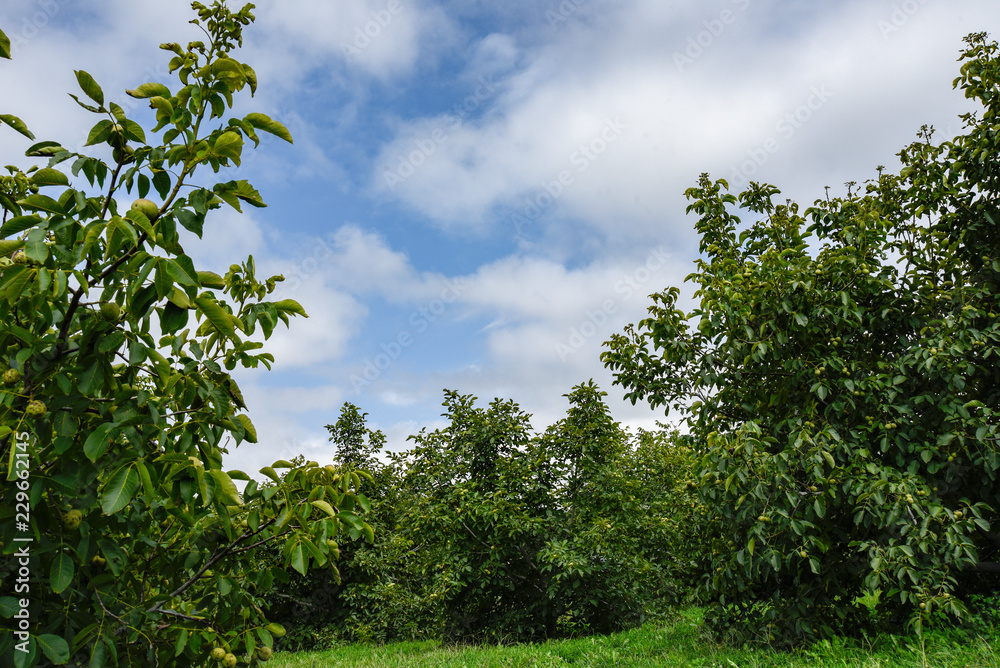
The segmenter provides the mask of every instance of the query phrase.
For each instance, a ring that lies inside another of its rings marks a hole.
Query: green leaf
[[[136,89],[126,90],[126,94],[139,99],[144,99],[157,96],[169,99],[171,96],[170,90],[163,84],[154,82],[150,82],[139,85]]]
[[[35,185],[40,187],[49,186],[68,186],[69,182],[68,177],[58,170],[50,168],[42,168],[32,174],[32,181]]]
[[[193,271],[193,266],[190,262],[184,263],[178,258],[177,260],[168,258],[165,262],[168,274],[178,283],[187,286],[198,287],[198,283],[197,272]],[[188,265],[186,268],[184,264]]]
[[[78,105],[87,110],[93,113],[104,113],[103,107],[98,107],[88,104],[84,102],[75,94],[69,93],[69,95]]]
[[[140,125],[136,122],[131,120],[126,120],[123,124],[125,132],[127,138],[142,144],[146,143],[144,131]]]
[[[18,216],[10,219],[0,227],[0,238],[6,238],[18,234],[39,224],[42,222],[42,218],[37,215],[33,214],[31,215]]]
[[[163,334],[170,334],[178,331],[186,325],[189,317],[188,310],[177,305],[171,301],[165,304],[163,308],[163,313],[160,323]]]
[[[70,656],[70,649],[68,643],[61,637],[51,634],[43,634],[36,637],[38,646],[49,660],[56,665],[63,665],[69,662]]]
[[[255,189],[245,180],[240,180],[217,184],[213,189],[216,194],[225,201],[236,209],[240,211],[239,201],[243,201],[257,208],[264,208],[267,206],[264,202],[259,192]]]
[[[148,218],[141,212],[131,208],[126,214],[125,218],[131,221],[145,233],[148,239],[155,239],[155,232]],[[135,241],[139,241],[137,237]]]
[[[21,267],[19,273],[15,268],[15,273],[6,284],[6,298],[9,304],[12,305],[22,298],[26,286],[33,281],[37,272],[33,269]],[[10,328],[13,332],[13,327]]]
[[[115,123],[107,119],[103,119],[93,126],[88,136],[85,146],[95,145],[106,141],[110,136]]]
[[[0,123],[5,124],[26,137],[30,139],[35,139],[34,135],[30,132],[24,122],[16,116],[5,114],[0,114]]]
[[[0,29],[0,58],[11,59],[11,50],[10,52],[11,45],[10,41],[6,34]]]
[[[21,609],[18,599],[13,597],[2,597],[0,600],[0,617],[9,619]]]
[[[272,119],[264,114],[255,112],[248,115],[243,119],[255,128],[269,133],[292,144],[293,142],[292,136],[286,127],[279,122]]]
[[[331,517],[336,517],[337,513],[331,505],[327,502],[323,500],[315,500],[309,503],[313,506],[321,510]]]
[[[139,476],[132,464],[126,464],[119,468],[108,482],[103,492],[101,502],[103,512],[107,515],[113,514],[124,508],[132,499],[140,483]]]
[[[1,239],[0,242],[0,257],[6,257],[13,254],[16,251],[23,247],[25,242],[22,240]]]
[[[101,88],[89,73],[82,70],[75,71],[79,85],[85,94],[99,105],[103,105],[104,101],[104,95]]]
[[[187,645],[189,633],[188,629],[181,629],[181,630],[176,639],[174,649],[174,656],[177,657],[183,653]]]
[[[273,305],[278,311],[296,314],[308,318],[308,316],[303,307],[296,301],[292,299],[285,299],[273,303]]]
[[[244,426],[244,439],[251,443],[257,443],[257,432],[249,417],[245,414],[242,413],[235,416],[238,421]]]
[[[64,214],[63,208],[58,202],[47,196],[39,194],[32,194],[17,202],[18,204],[31,209],[44,211],[55,214]]]
[[[27,643],[27,652],[18,651],[14,652],[13,663],[13,668],[31,668],[35,666],[38,656],[36,636],[29,636]]]
[[[290,551],[289,558],[290,563],[294,569],[304,576],[307,574],[307,568],[305,556],[305,551],[299,539],[293,546]]]
[[[171,182],[170,174],[164,170],[158,170],[153,172],[152,181],[152,185],[157,192],[161,199],[166,199],[170,190]]]
[[[228,505],[243,505],[242,500],[234,483],[230,476],[224,471],[212,469],[207,472],[215,481],[222,491],[224,503]]]
[[[72,581],[74,573],[73,561],[68,554],[64,552],[60,552],[52,562],[50,569],[50,583],[54,593],[60,593],[66,589]]]
[[[87,438],[84,445],[84,454],[90,461],[95,463],[107,450],[110,446],[110,442],[108,433],[113,426],[112,423],[103,423],[94,430]]]
[[[226,131],[217,138],[214,147],[214,152],[221,157],[225,157],[231,159],[236,165],[240,165],[240,160],[243,143],[242,137],[239,133],[232,131]]]
[[[148,498],[152,499],[156,493],[156,489],[153,484],[148,468],[144,462],[140,460],[137,463],[137,468],[144,493]]]
[[[178,209],[174,211],[175,218],[184,228],[200,237],[202,236],[204,221],[204,214],[197,214],[185,209]]]
[[[202,294],[195,298],[195,302],[201,312],[218,331],[230,338],[235,338],[235,328],[230,315],[226,310],[222,308],[214,298],[206,294]]]
[[[203,287],[215,289],[224,289],[226,285],[223,277],[216,273],[209,271],[197,271],[198,283]]]

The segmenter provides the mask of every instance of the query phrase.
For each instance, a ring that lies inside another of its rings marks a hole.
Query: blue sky
[[[969,0],[837,1],[771,0],[541,0],[498,3],[423,0],[271,0],[259,2],[239,58],[256,68],[261,86],[238,110],[267,112],[290,128],[296,144],[266,140],[238,173],[258,187],[270,207],[243,213],[219,212],[186,248],[202,267],[221,270],[253,253],[261,274],[285,274],[279,295],[298,299],[311,315],[270,340],[275,367],[238,375],[261,441],[235,450],[228,463],[249,470],[299,453],[322,462],[331,457],[323,425],[335,420],[344,401],[357,404],[398,450],[410,433],[440,425],[442,389],[517,400],[541,428],[562,416],[571,387],[592,377],[607,391],[614,416],[629,425],[651,427],[664,415],[625,402],[598,360],[603,340],[644,316],[649,294],[684,282],[698,248],[683,193],[703,171],[741,185],[748,179],[769,181],[803,204],[873,176],[877,165],[896,166],[896,154],[926,122],[947,138],[959,133],[965,100],[951,87],[964,34],[1000,27],[1000,4]],[[0,63],[0,109],[23,117],[37,136],[77,147],[94,121],[64,94],[76,90],[73,69],[88,70],[116,102],[132,103],[122,92],[148,80],[171,84],[158,43],[197,39],[187,1],[3,0],[0,24],[13,41],[14,61]],[[2,162],[23,164],[27,143],[10,131],[0,134]],[[147,111],[133,103],[129,112],[141,120]]]

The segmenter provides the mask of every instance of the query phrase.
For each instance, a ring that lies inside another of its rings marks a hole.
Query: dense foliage
[[[279,477],[271,467],[262,471],[276,483],[263,488],[242,472],[221,469],[230,442],[257,441],[239,389],[229,371],[271,363],[272,357],[259,349],[278,323],[305,312],[295,301],[265,301],[281,277],[257,279],[252,258],[221,275],[197,270],[180,243],[179,226],[200,236],[209,211],[220,206],[265,205],[247,181],[226,181],[206,186],[193,179],[196,169],[238,166],[246,139],[258,144],[261,131],[292,141],[284,126],[262,114],[226,118],[237,93],[257,88],[253,68],[232,58],[253,6],[232,13],[218,2],[209,7],[193,2],[206,41],[163,45],[180,84],[145,83],[128,93],[156,110],[156,142],[82,70],[76,73],[84,98],[73,97],[83,109],[100,117],[85,142],[103,158],[72,152],[53,140],[33,143],[26,155],[42,163],[0,177],[0,434],[0,547],[0,656],[14,658],[14,665],[203,665],[211,657],[226,666],[266,660],[281,629],[262,614],[262,597],[288,566],[306,574],[310,564],[325,566],[337,555],[334,539],[341,526],[360,532],[369,528],[343,508],[353,506],[352,477],[305,462]],[[280,545],[281,562],[260,570],[253,552],[267,545]],[[23,120],[2,114],[0,125],[34,139]],[[9,41],[0,33],[0,57],[10,57]],[[248,481],[241,494],[235,481]]]
[[[879,596],[882,617],[907,617],[920,628],[936,611],[962,617],[968,592],[997,589],[1000,582],[1000,426],[1000,163],[997,159],[1000,82],[998,47],[983,35],[970,35],[956,86],[982,109],[964,116],[966,134],[935,145],[930,128],[899,154],[902,167],[897,175],[882,171],[859,192],[852,183],[844,197],[822,199],[803,212],[796,203],[775,204],[776,187],[753,183],[737,199],[724,181],[702,180],[687,192],[701,238],[701,256],[691,277],[699,304],[690,313],[679,309],[676,287],[655,295],[649,317],[612,338],[602,358],[631,398],[682,411],[695,441],[706,450],[700,477],[700,499],[733,536],[730,548],[712,553],[703,585],[713,602],[708,620],[719,628],[740,630],[746,639],[789,641],[832,635],[867,619],[856,602],[860,595]],[[746,226],[733,210],[737,204],[755,220]]]
[[[381,490],[367,517],[377,531],[374,545],[360,545],[342,559],[342,582],[322,581],[319,575],[293,579],[293,590],[300,599],[297,607],[280,597],[274,599],[290,629],[289,646],[304,647],[337,636],[353,639],[440,638],[502,642],[608,631],[633,626],[679,602],[694,582],[692,546],[705,542],[703,527],[691,519],[698,513],[691,477],[693,453],[666,432],[644,432],[632,438],[612,419],[599,389],[589,382],[572,389],[567,417],[540,434],[533,432],[528,415],[511,401],[494,400],[487,408],[475,407],[475,397],[445,392],[447,427],[413,436],[414,447],[385,464],[370,459],[374,450],[345,445],[362,441],[344,437],[368,432],[367,444],[381,444],[381,434],[359,427],[357,409],[348,405],[331,431],[338,446],[339,467],[363,460],[373,469]]]

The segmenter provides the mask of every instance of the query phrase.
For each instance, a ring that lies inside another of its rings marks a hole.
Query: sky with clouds
[[[276,332],[268,344],[275,366],[237,375],[261,440],[235,450],[227,463],[249,471],[300,453],[324,463],[332,455],[323,426],[336,420],[344,401],[358,405],[399,450],[419,428],[440,426],[443,390],[516,400],[542,428],[563,416],[571,387],[593,377],[606,392],[614,416],[628,425],[651,427],[664,415],[626,402],[599,360],[603,340],[644,316],[649,294],[683,284],[693,267],[698,242],[683,194],[705,171],[738,189],[750,180],[767,181],[803,204],[874,176],[877,165],[897,166],[896,154],[927,123],[948,139],[959,133],[967,101],[951,87],[965,34],[1000,28],[1000,3],[977,0],[614,0],[336,0],[260,0],[238,58],[254,66],[260,82],[256,97],[239,102],[237,112],[261,111],[283,122],[296,138],[293,146],[273,138],[245,157],[239,176],[256,185],[270,206],[239,214],[220,210],[208,219],[203,240],[192,237],[185,248],[200,267],[220,271],[252,254],[262,275],[283,274],[277,297],[297,299],[311,316]],[[13,61],[0,62],[0,111],[22,117],[37,137],[79,148],[95,119],[72,103],[76,69],[86,69],[128,113],[145,120],[149,112],[123,92],[149,80],[172,84],[159,43],[199,39],[184,0],[2,0],[0,24],[13,42]],[[0,132],[1,163],[26,165],[27,142],[12,132]]]

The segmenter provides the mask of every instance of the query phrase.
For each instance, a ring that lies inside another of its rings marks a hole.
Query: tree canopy
[[[276,326],[306,312],[293,300],[267,301],[281,276],[257,279],[252,256],[221,275],[198,269],[181,244],[180,228],[199,236],[217,207],[265,206],[260,194],[245,180],[211,182],[222,167],[239,166],[247,141],[257,145],[263,132],[291,141],[287,128],[262,113],[228,116],[237,96],[257,89],[253,67],[234,58],[244,28],[253,21],[252,4],[234,13],[218,1],[209,6],[194,2],[195,23],[205,34],[204,41],[162,44],[177,82],[148,82],[126,92],[155,109],[156,126],[148,131],[107,97],[91,75],[78,69],[78,106],[99,118],[83,144],[97,156],[72,151],[54,140],[34,142],[25,153],[35,164],[0,177],[0,474],[6,481],[0,492],[0,544],[5,557],[0,573],[0,653],[20,668],[37,665],[202,665],[211,658],[226,666],[267,660],[283,627],[268,621],[259,604],[286,567],[306,574],[310,565],[330,566],[338,553],[333,539],[343,527],[358,534],[370,528],[344,507],[354,507],[357,476],[319,467],[315,462],[277,462],[260,473],[272,481],[264,486],[240,471],[222,470],[222,458],[233,444],[257,442],[256,432],[231,370],[270,365],[274,358],[261,348]],[[262,569],[253,554],[268,545],[280,545],[281,560]],[[0,128],[35,139],[23,120],[0,114]],[[9,42],[0,32],[0,57],[10,57]]]
[[[830,635],[859,623],[858,596],[880,596],[882,609],[910,615],[912,623],[923,625],[936,610],[962,616],[965,592],[997,587],[1000,570],[1000,443],[1000,209],[1000,163],[996,154],[1000,90],[998,45],[979,33],[968,37],[956,86],[980,108],[963,116],[965,134],[936,144],[932,128],[922,127],[918,140],[901,151],[899,173],[880,172],[861,187],[848,183],[845,196],[821,198],[803,211],[794,201],[777,202],[778,188],[753,182],[738,197],[705,175],[686,193],[701,236],[700,257],[687,280],[695,284],[696,309],[678,309],[678,287],[654,295],[648,318],[612,337],[602,358],[630,399],[681,412],[691,436],[705,451],[699,483],[700,498],[733,539],[709,557],[703,587],[713,603],[708,619],[721,628],[737,628],[755,639],[787,641]]]

